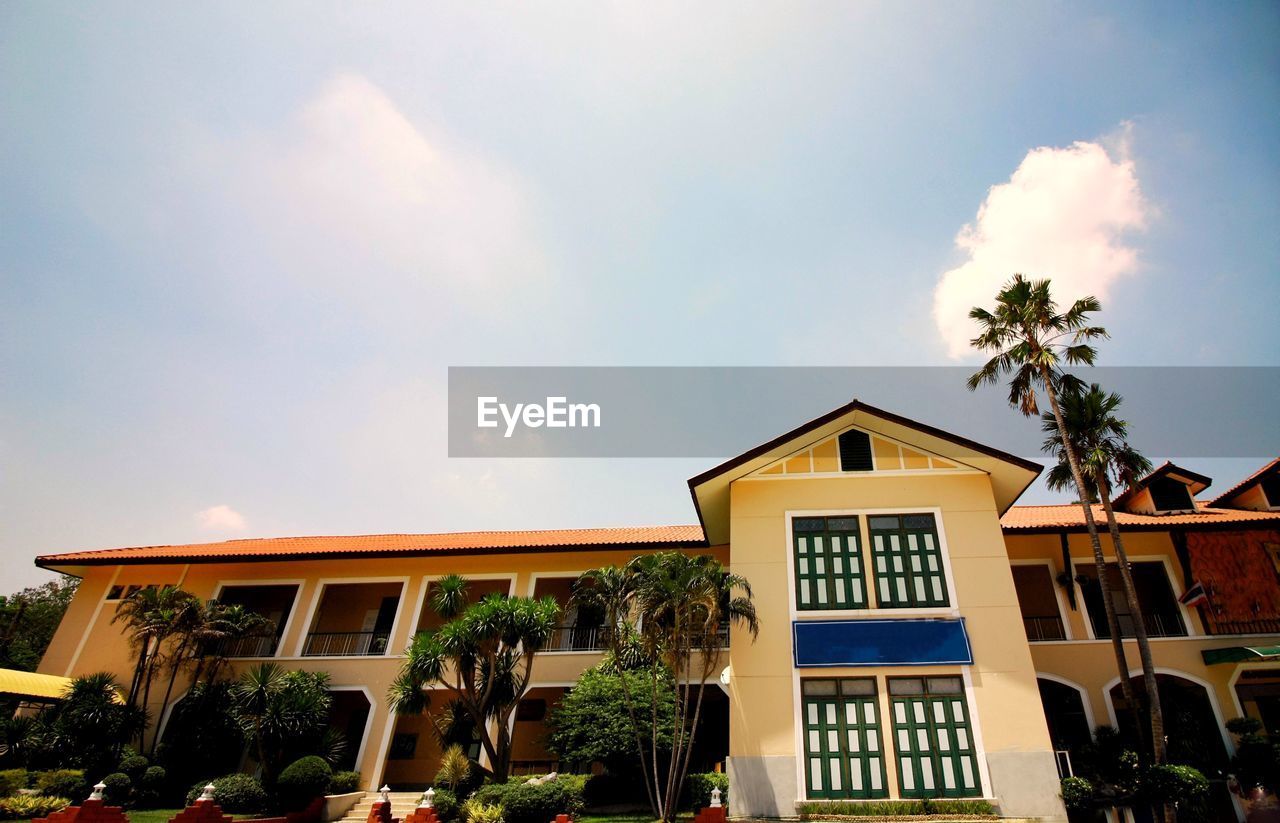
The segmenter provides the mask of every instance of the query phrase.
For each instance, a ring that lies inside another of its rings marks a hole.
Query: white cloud
[[[1089,294],[1105,300],[1112,283],[1138,269],[1137,251],[1126,242],[1126,233],[1144,228],[1152,210],[1141,194],[1134,164],[1128,153],[1127,127],[1115,138],[1104,141],[1113,149],[1110,155],[1102,142],[1077,142],[1066,148],[1043,147],[1030,150],[1008,182],[992,186],[973,223],[965,225],[956,236],[956,246],[968,256],[966,262],[942,274],[934,292],[933,318],[950,356],[956,359],[970,352],[969,341],[977,332],[967,313],[974,306],[990,306],[999,287],[1018,271],[1032,278],[1051,278],[1060,305]]]
[[[209,145],[219,172],[233,177],[211,179],[211,188],[234,191],[235,206],[268,241],[271,270],[288,274],[309,290],[322,286],[383,315],[398,304],[429,323],[439,301],[493,310],[494,294],[543,283],[548,267],[525,182],[516,172],[400,105],[385,90],[360,75],[348,72],[333,76],[276,128]]]
[[[217,531],[243,531],[247,525],[245,518],[241,514],[225,504],[219,504],[197,512],[195,516],[200,526],[206,530]]]

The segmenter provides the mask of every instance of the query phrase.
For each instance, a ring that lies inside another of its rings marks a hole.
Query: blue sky
[[[1102,293],[1108,365],[1280,365],[1274,313],[1279,301],[1280,6],[1269,4],[932,3],[688,4],[88,4],[11,2],[0,6],[0,544],[13,583],[41,580],[28,558],[49,551],[265,535],[611,525],[691,521],[684,481],[708,461],[448,461],[444,450],[445,369],[450,365],[843,365],[968,363],[955,311],[1017,266],[1051,274],[1064,292]],[[1198,462],[1223,489],[1265,458]],[[797,423],[824,410],[798,407]]]

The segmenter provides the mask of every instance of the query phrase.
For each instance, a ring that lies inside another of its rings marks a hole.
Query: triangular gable
[[[924,465],[916,454],[932,459],[935,455],[942,460],[973,468],[989,475],[998,512],[1005,512],[1043,469],[1041,465],[925,424],[853,400],[849,403],[733,458],[689,480],[688,485],[708,540],[713,545],[723,545],[729,541],[729,488],[732,482],[771,467],[784,458],[796,458],[802,452],[813,449],[851,427],[874,433],[883,439],[910,447],[912,465]],[[803,463],[796,462],[796,469],[803,468]]]
[[[862,431],[870,438],[873,467],[870,474],[890,472],[977,471],[973,467],[954,459],[949,460],[937,454],[862,428],[850,427],[812,445],[798,450],[747,476],[754,477],[772,477],[806,475],[843,475],[839,454],[839,436],[848,431]]]

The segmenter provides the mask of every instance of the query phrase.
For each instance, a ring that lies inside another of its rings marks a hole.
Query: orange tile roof
[[[1117,525],[1132,530],[1161,530],[1175,526],[1211,528],[1234,525],[1256,525],[1270,522],[1280,529],[1280,512],[1265,512],[1245,510],[1213,508],[1201,501],[1197,512],[1184,514],[1148,515],[1116,511]],[[1007,533],[1084,529],[1083,509],[1077,504],[1050,505],[1012,507],[1001,519],[1002,530]],[[1100,528],[1105,528],[1105,512],[1100,504],[1093,504],[1092,509]]]
[[[1210,502],[1216,504],[1227,502],[1253,485],[1259,483],[1274,470],[1280,468],[1280,457],[1276,457],[1251,475],[1219,495]]]
[[[293,537],[230,540],[212,543],[118,548],[47,555],[36,557],[36,564],[43,567],[152,562],[224,562],[376,556],[409,556],[428,553],[474,553],[515,552],[523,550],[580,550],[626,546],[661,547],[694,547],[707,545],[701,527],[694,525],[525,531],[492,531],[431,534],[403,534]]]

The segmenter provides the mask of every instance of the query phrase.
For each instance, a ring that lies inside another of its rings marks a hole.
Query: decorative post
[[[100,782],[94,785],[93,790],[88,799],[93,800],[102,801],[104,798],[104,791],[106,787],[105,783],[100,781]]]
[[[215,789],[214,783],[210,782],[204,788],[201,794],[197,800],[197,802],[213,802],[215,799],[214,793]]]
[[[434,808],[434,801],[435,793],[433,788],[429,787],[424,793],[420,806],[427,808]]]
[[[385,784],[380,790],[380,796],[381,802],[388,803],[390,802],[389,794],[390,790],[389,785]]]
[[[710,794],[710,807],[715,808],[719,808],[722,806],[721,799],[721,793],[718,787],[714,787]]]

